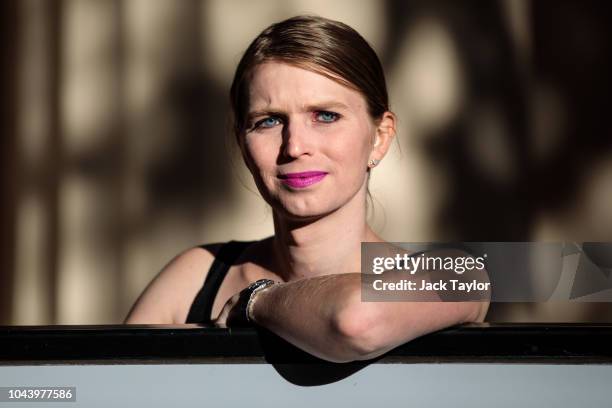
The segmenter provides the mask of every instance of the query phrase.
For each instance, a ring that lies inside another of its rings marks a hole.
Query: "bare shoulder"
[[[210,244],[185,250],[174,258],[156,275],[136,301],[125,320],[125,324],[173,324],[182,323],[180,316],[186,316],[194,298],[203,284],[209,269],[222,244]]]

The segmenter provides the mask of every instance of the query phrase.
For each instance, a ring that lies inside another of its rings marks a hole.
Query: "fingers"
[[[212,320],[212,325],[213,323],[214,327],[223,328],[227,328],[226,324],[224,320],[217,319],[213,319],[215,320]]]
[[[217,318],[212,320],[215,327],[224,328],[228,328],[228,321],[232,321],[231,314],[232,316],[232,311],[237,302],[239,298],[239,292],[227,301]]]
[[[213,323],[215,327],[223,328],[227,328],[227,313],[223,313],[223,311],[217,318],[212,320],[212,324]]]

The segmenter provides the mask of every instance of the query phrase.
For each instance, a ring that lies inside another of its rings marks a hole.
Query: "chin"
[[[285,218],[293,220],[302,220],[306,221],[319,218],[328,214],[332,211],[323,209],[315,208],[308,208],[288,206],[278,206],[274,208],[277,213]]]
[[[315,200],[311,203],[304,202],[303,200],[288,199],[290,200],[281,200],[272,205],[275,212],[284,218],[296,221],[308,221],[315,220],[329,214],[338,208],[335,206]]]

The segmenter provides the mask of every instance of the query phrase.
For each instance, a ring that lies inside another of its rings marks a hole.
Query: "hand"
[[[247,327],[249,325],[246,319],[244,302],[248,301],[243,294],[246,290],[242,290],[231,297],[226,303],[222,309],[218,317],[211,322],[215,325],[215,327],[225,328],[230,327]]]

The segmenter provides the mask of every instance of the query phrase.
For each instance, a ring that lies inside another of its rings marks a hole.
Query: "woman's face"
[[[249,91],[250,97],[247,130],[244,136],[243,153],[247,164],[264,199],[277,211],[292,218],[302,219],[325,215],[341,207],[357,196],[359,192],[365,194],[367,178],[368,161],[371,157],[377,128],[367,111],[366,101],[361,94],[317,73],[280,62],[270,62],[259,65],[254,71]]]

